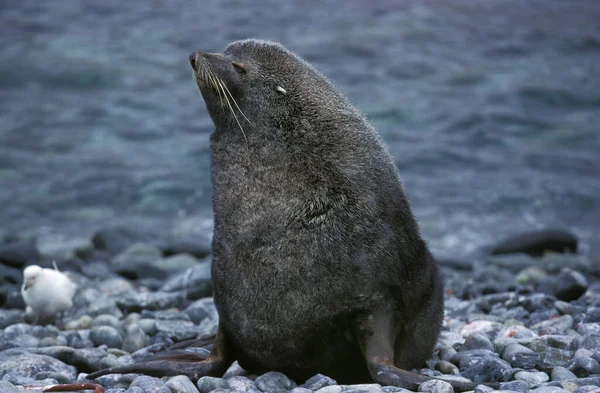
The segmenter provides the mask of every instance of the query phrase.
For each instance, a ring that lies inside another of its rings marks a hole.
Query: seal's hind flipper
[[[178,357],[174,355],[154,360],[150,360],[123,366],[113,367],[97,371],[92,373],[87,376],[88,379],[94,379],[107,374],[116,374],[137,373],[157,377],[181,375],[185,375],[194,381],[205,375],[214,376],[224,372],[221,361],[217,360],[202,359],[194,354],[182,354]]]
[[[99,370],[88,375],[87,379],[94,379],[104,375],[111,374],[137,373],[156,377],[182,375],[188,376],[193,382],[204,376],[221,376],[235,359],[233,358],[231,349],[226,336],[220,324],[218,329],[212,349],[208,358],[200,354],[192,353],[179,350],[170,350],[159,353],[143,361],[128,365],[115,367]],[[196,345],[187,345],[190,346],[204,346],[199,344],[206,342],[210,343],[206,338],[192,340]]]

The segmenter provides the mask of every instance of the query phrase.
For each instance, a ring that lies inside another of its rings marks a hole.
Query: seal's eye
[[[247,70],[244,64],[242,63],[232,62],[233,67],[235,68],[238,73],[242,74],[246,74],[247,72]]]

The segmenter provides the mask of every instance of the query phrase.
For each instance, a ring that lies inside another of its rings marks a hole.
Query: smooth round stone
[[[170,378],[166,383],[166,385],[172,392],[183,393],[198,393],[198,390],[191,380],[186,376],[181,375]]]
[[[93,319],[93,320],[90,326],[92,328],[102,326],[110,326],[119,329],[121,328],[121,324],[118,318],[113,315],[107,314],[102,314],[97,316]]]
[[[441,360],[446,361],[450,361],[457,352],[454,348],[446,346],[445,346],[441,348],[440,349],[438,355]]]
[[[569,370],[579,377],[586,377],[591,374],[600,374],[600,363],[594,359],[590,357],[582,356],[576,356],[573,360],[572,364],[569,366]]]
[[[591,385],[586,385],[584,386],[578,387],[577,389],[572,392],[573,393],[600,393],[600,388],[599,386]]]
[[[49,356],[30,353],[25,353],[18,355],[10,355],[0,353],[0,375],[5,380],[6,374],[10,373],[17,377],[33,378],[37,379],[38,374],[43,373],[56,373],[68,379],[74,380],[77,374],[75,367],[66,364],[59,360]],[[15,382],[13,379],[8,382]],[[42,376],[38,379],[46,378]]]
[[[137,323],[138,327],[145,333],[150,336],[153,336],[157,332],[155,319],[147,318],[142,318],[137,321]]]
[[[500,384],[500,389],[498,390],[505,391],[510,391],[515,392],[528,393],[529,391],[529,386],[526,382],[516,380],[518,381],[512,381]]]
[[[419,385],[418,392],[442,393],[454,393],[454,389],[450,383],[444,381],[438,380],[431,380],[423,383]]]
[[[466,337],[465,341],[464,346],[466,350],[481,349],[486,349],[492,351],[494,350],[494,346],[487,336],[481,333],[475,333]]]
[[[530,390],[531,393],[568,393],[568,391],[559,387],[550,386],[546,386],[544,387],[540,387],[536,389]]]
[[[30,324],[19,323],[6,327],[4,330],[4,336],[6,340],[12,340],[22,335],[29,335],[33,328]]]
[[[529,384],[530,388],[534,388],[539,387],[543,383],[549,381],[549,377],[547,373],[536,371],[531,372],[527,371],[521,371],[515,374],[515,379],[524,381]]]
[[[111,326],[99,326],[91,329],[90,334],[90,339],[96,346],[105,345],[110,348],[121,348],[123,344],[123,339],[120,334],[118,330]]]
[[[0,392],[5,393],[22,393],[22,391],[18,390],[14,385],[9,382],[5,381],[0,381]]]
[[[141,319],[141,315],[139,313],[133,312],[126,316],[123,322],[123,325],[127,326],[137,322]]]
[[[557,299],[564,301],[570,301],[578,299],[585,293],[588,287],[588,282],[582,274],[569,268],[563,268],[557,276],[556,276],[551,284],[553,294],[555,295]]]
[[[549,320],[543,321],[532,326],[532,330],[533,329],[537,330],[546,334],[559,334],[563,333],[568,330],[573,328],[574,324],[574,320],[572,316],[567,314],[557,318]]]
[[[333,385],[331,386],[327,386],[320,389],[315,392],[316,393],[341,393],[342,391],[342,387],[338,385]]]
[[[89,315],[83,315],[77,319],[69,321],[65,324],[65,328],[68,330],[75,330],[86,329],[90,328],[91,324],[92,324],[93,320]]]
[[[140,376],[135,378],[131,384],[130,389],[134,387],[141,388],[143,392],[162,393],[172,393],[171,389],[160,379],[147,376]]]
[[[132,324],[127,326],[122,348],[125,351],[132,353],[138,350],[147,346],[149,341],[149,337],[139,328],[137,324]]]
[[[494,356],[486,356],[479,358],[465,358],[460,361],[461,375],[477,383],[483,383],[487,381],[493,382],[496,381],[509,381],[513,371],[509,363]]]
[[[574,374],[566,368],[565,367],[557,366],[552,369],[551,376],[551,380],[554,381],[563,381],[567,380],[576,379],[577,378],[575,374]]]
[[[533,369],[541,360],[541,355],[526,347],[522,345],[518,344],[511,344],[503,351],[502,355],[502,359],[503,359],[510,363],[511,366],[516,368]]]
[[[478,321],[474,321],[470,324],[466,325],[461,329],[460,334],[465,337],[477,333],[487,334],[491,334],[499,332],[504,326],[500,323],[491,321],[483,320]]]
[[[322,374],[317,374],[312,377],[308,379],[305,383],[300,386],[308,389],[315,391],[327,386],[335,385],[336,381],[329,377]]]
[[[142,387],[136,386],[134,386],[127,389],[126,393],[148,393]],[[150,391],[148,392],[152,392],[154,393],[154,391]]]
[[[208,376],[204,376],[199,379],[196,385],[198,389],[197,390],[201,393],[208,393],[216,389],[228,389],[230,388],[229,382],[221,378],[212,377]],[[231,387],[236,390],[247,391],[243,389],[238,389],[235,387]]]
[[[268,372],[256,378],[255,382],[257,387],[262,391],[266,393],[284,393],[296,387],[295,383],[285,375],[279,372]]]
[[[342,387],[342,391],[345,393],[382,393],[381,385],[377,384],[357,384],[353,385],[347,385]]]
[[[312,393],[313,391],[309,389],[301,387],[296,387],[289,392],[292,393]]]
[[[457,375],[460,373],[458,367],[452,363],[448,361],[441,360],[435,363],[435,369],[439,371],[444,374]]]

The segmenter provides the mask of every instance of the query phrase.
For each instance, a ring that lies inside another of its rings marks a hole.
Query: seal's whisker
[[[221,107],[223,107],[223,97],[221,89],[220,89],[215,77],[211,73],[209,76],[209,78],[214,90],[216,90],[217,94],[218,94]],[[227,98],[226,95],[225,98]]]
[[[245,115],[238,105],[233,96],[224,83],[223,84],[221,80],[221,83],[226,92],[228,93],[236,107],[240,112],[245,119],[249,124],[253,124],[252,123]]]
[[[231,104],[227,95],[225,95],[226,101],[232,114],[242,133],[247,145],[247,140],[246,135],[239,121]],[[223,91],[223,95],[225,92],[226,87],[225,87],[223,82],[218,78],[217,77],[217,81],[219,85]]]

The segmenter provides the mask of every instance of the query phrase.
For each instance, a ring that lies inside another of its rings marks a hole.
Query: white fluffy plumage
[[[57,270],[45,268],[36,265],[32,265],[25,268],[23,274],[24,278],[24,282],[21,289],[21,293],[26,304],[36,315],[44,317],[54,316],[58,313],[62,313],[72,306],[72,301],[75,291],[75,284],[71,281],[69,277]]]

